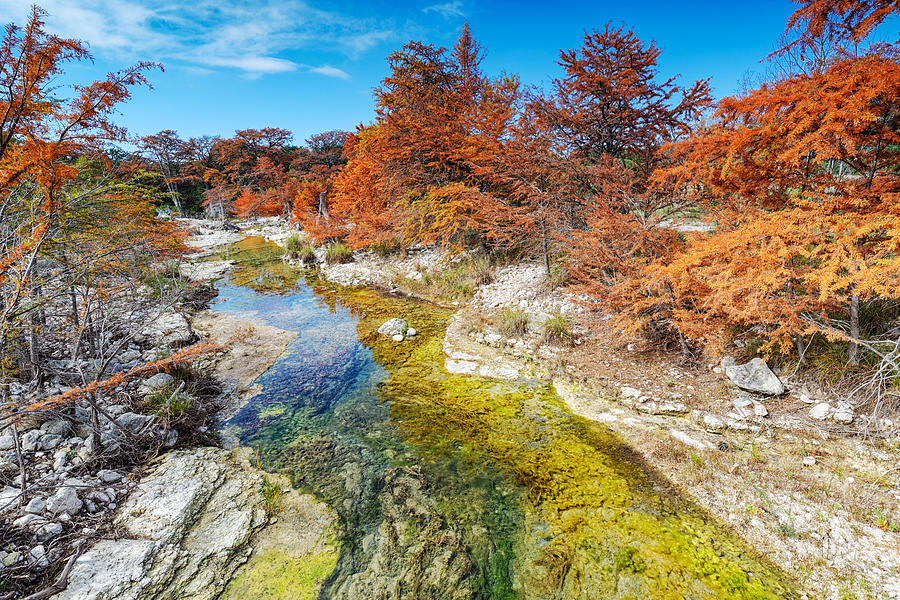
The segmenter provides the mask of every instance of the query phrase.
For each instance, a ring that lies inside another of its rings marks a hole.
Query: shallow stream
[[[685,499],[603,425],[573,415],[545,382],[531,381],[513,383],[447,373],[443,365],[442,340],[452,312],[420,301],[363,290],[337,289],[282,263],[280,247],[251,236],[227,252],[238,264],[232,276],[220,283],[214,309],[299,333],[282,357],[257,381],[263,390],[224,426],[245,445],[258,448],[266,468],[288,473],[293,484],[322,498],[339,514],[342,532],[338,565],[324,583],[321,598],[371,599],[392,598],[662,599],[795,598],[785,574],[759,556],[731,532]],[[420,333],[399,343],[377,334],[376,328],[395,315],[404,318]]]

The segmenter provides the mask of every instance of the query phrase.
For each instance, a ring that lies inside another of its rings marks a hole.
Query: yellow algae
[[[294,557],[287,553],[271,548],[251,557],[242,572],[229,583],[219,600],[313,600],[317,598],[324,582],[337,563],[338,551],[327,545],[325,548],[302,557]]]
[[[644,463],[604,425],[572,415],[549,385],[537,381],[506,382],[448,373],[443,365],[442,341],[452,311],[422,302],[363,289],[341,289],[308,276],[306,281],[330,312],[349,309],[357,320],[357,338],[371,350],[372,359],[387,372],[374,391],[382,406],[369,400],[372,390],[352,392],[336,411],[315,412],[306,404],[286,415],[281,427],[267,425],[249,435],[274,447],[288,449],[293,439],[318,440],[351,435],[375,451],[386,464],[415,464],[422,467],[445,518],[462,530],[471,555],[483,573],[473,597],[554,599],[609,598],[777,599],[798,597],[786,576],[710,515],[685,500],[671,484]],[[399,343],[376,333],[382,322],[399,315],[419,331],[417,336]],[[359,544],[361,532],[346,530],[345,544]],[[305,483],[315,490],[317,474],[304,472]],[[300,460],[300,453],[286,453],[283,460]],[[329,502],[344,500],[325,494]]]

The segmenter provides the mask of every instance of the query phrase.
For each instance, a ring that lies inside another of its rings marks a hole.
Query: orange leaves
[[[841,28],[847,36],[856,41],[862,40],[876,27],[893,13],[900,11],[900,4],[895,0],[795,0],[800,6],[788,21],[788,28],[803,28],[805,36],[816,37],[829,29]]]
[[[95,381],[83,386],[74,388],[62,394],[48,397],[24,408],[28,411],[45,410],[58,406],[68,404],[87,394],[113,389],[122,383],[141,375],[166,371],[177,365],[194,360],[204,355],[223,350],[220,346],[211,342],[203,341],[179,350],[168,357],[147,363],[129,370],[116,373],[108,379]]]
[[[420,197],[410,195],[398,201],[397,208],[402,216],[401,226],[405,243],[409,245],[420,243],[462,249],[467,245],[465,237],[468,232],[477,230],[480,224],[478,216],[482,196],[481,192],[460,182],[453,182],[440,187],[429,187]]]
[[[510,78],[492,80],[483,75],[480,68],[483,52],[466,25],[452,51],[413,41],[390,57],[391,73],[376,92],[378,124],[361,130],[347,145],[348,165],[335,181],[337,209],[355,209],[347,219],[363,229],[349,232],[354,244],[403,236],[407,240],[420,239],[426,243],[457,244],[467,233],[483,237],[486,233],[475,213],[480,208],[475,196],[488,193],[489,181],[479,170],[479,164],[491,160],[493,153],[501,149],[515,113],[519,93],[517,80]]]

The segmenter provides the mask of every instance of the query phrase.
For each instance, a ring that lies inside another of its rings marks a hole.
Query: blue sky
[[[544,85],[560,74],[558,49],[579,47],[584,30],[602,27],[607,21],[629,24],[643,39],[654,39],[663,50],[659,66],[663,75],[681,74],[686,80],[710,76],[717,97],[738,91],[739,81],[749,70],[760,70],[759,60],[771,50],[794,6],[787,0],[759,0],[751,3],[654,1],[639,2],[476,2],[472,0],[426,0],[414,2],[368,2],[242,0],[45,0],[39,3],[48,13],[48,28],[56,33],[87,41],[96,61],[70,70],[79,81],[91,80],[140,60],[159,61],[166,71],[151,73],[153,91],[140,90],[122,110],[118,122],[137,135],[173,128],[184,137],[206,134],[229,136],[237,129],[276,126],[294,131],[297,143],[314,133],[332,129],[350,129],[373,118],[372,90],[387,73],[386,56],[412,38],[450,46],[467,19],[476,37],[489,51],[484,67],[489,74],[518,73],[525,84]],[[0,19],[22,23],[31,2],[0,0]]]

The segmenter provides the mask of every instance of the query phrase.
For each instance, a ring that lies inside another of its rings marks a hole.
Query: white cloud
[[[216,0],[40,0],[47,13],[47,28],[56,34],[86,41],[94,54],[122,57],[132,60],[145,59],[198,68],[233,68],[253,76],[293,71],[301,67],[295,60],[304,58],[305,53],[315,53],[317,62],[321,54],[335,54],[344,59],[353,59],[379,45],[398,37],[389,23],[358,16],[320,10],[301,0],[246,0],[242,2],[226,2]],[[22,0],[0,0],[0,24],[10,22],[23,23],[29,11]],[[343,70],[326,65],[309,71],[333,77],[349,77]]]
[[[350,79],[350,75],[341,69],[327,65],[323,65],[321,66],[309,68],[309,72],[326,76],[331,77],[348,80]]]
[[[427,6],[423,10],[424,13],[435,12],[447,18],[452,17],[464,17],[465,13],[462,9],[462,0],[452,0],[452,1],[444,3]]]
[[[197,61],[210,66],[230,67],[239,69],[247,72],[263,74],[287,72],[296,70],[298,65],[290,60],[261,56],[244,56],[242,57],[208,57],[204,59],[197,59]]]

